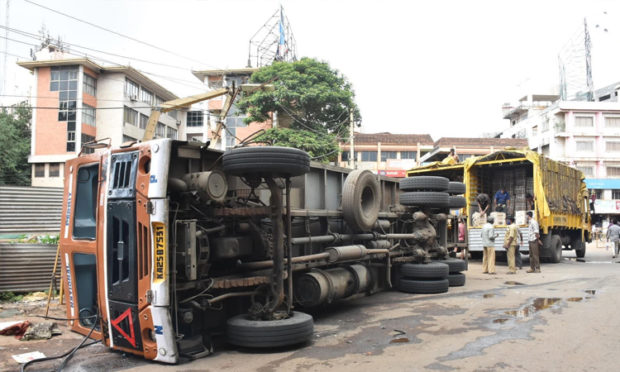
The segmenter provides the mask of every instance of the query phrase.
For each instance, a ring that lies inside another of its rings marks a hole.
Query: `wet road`
[[[585,261],[577,261],[572,252],[567,252],[561,264],[543,264],[541,274],[525,274],[526,266],[515,275],[507,275],[507,267],[499,263],[496,276],[482,275],[480,261],[470,262],[466,285],[441,295],[413,295],[395,292],[388,292],[340,303],[328,311],[315,315],[315,335],[312,343],[302,348],[266,352],[220,347],[215,355],[178,366],[164,366],[109,352],[99,346],[92,347],[91,358],[83,350],[72,365],[74,370],[191,371],[317,371],[330,370],[381,371],[452,370],[475,371],[543,371],[560,370],[564,371],[617,370],[615,354],[620,347],[620,317],[615,315],[620,306],[620,265],[613,263],[610,252],[590,245]]]

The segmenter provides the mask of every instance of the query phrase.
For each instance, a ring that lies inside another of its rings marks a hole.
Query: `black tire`
[[[460,182],[449,182],[448,189],[447,187],[447,192],[452,195],[458,195],[465,194],[466,190],[466,187],[464,183]]]
[[[348,225],[354,230],[359,231],[369,231],[373,228],[378,217],[381,205],[381,200],[380,185],[375,175],[368,170],[354,170],[348,174],[343,186],[342,197],[342,206],[343,216]]]
[[[449,185],[449,181],[447,178],[438,176],[416,176],[414,177],[410,177],[400,180],[399,186],[401,190],[410,191],[446,191]]]
[[[250,320],[245,313],[231,318],[227,321],[227,338],[228,342],[234,345],[253,348],[261,348],[280,347],[300,344],[309,341],[313,334],[313,319],[311,315],[305,313],[294,311],[292,316],[286,319],[266,321],[260,320]]]
[[[463,208],[467,205],[465,197],[461,196],[449,196],[448,205],[449,203],[448,207],[452,209]]]
[[[430,280],[418,280],[405,278],[401,278],[399,284],[399,290],[403,292],[409,293],[424,294],[429,294],[444,293],[448,291],[449,287],[449,283],[448,279]]]
[[[580,258],[584,258],[585,256],[586,250],[586,246],[584,242],[579,238],[580,239],[575,239],[571,242],[571,246],[575,251],[576,257]]]
[[[410,278],[415,279],[446,279],[449,273],[449,269],[448,265],[440,262],[432,262],[427,264],[420,264],[408,263],[401,265],[400,270],[402,277]]]
[[[552,263],[560,263],[562,259],[562,244],[561,239],[559,235],[552,235],[550,239],[550,243],[549,252],[550,253],[549,260]]]
[[[416,192],[409,192],[401,193],[399,199],[400,204],[407,206],[434,207],[437,208],[447,208],[449,204],[449,195],[444,192],[422,191]]]
[[[464,260],[455,258],[449,258],[451,259],[440,260],[436,261],[448,265],[450,274],[457,273],[468,270],[468,262]]]
[[[466,281],[466,277],[464,274],[460,273],[455,273],[453,274],[449,274],[448,278],[449,284],[450,287],[463,286],[464,286]]]
[[[275,177],[292,177],[301,175],[309,172],[310,168],[310,158],[309,154],[301,150],[293,148],[269,146],[261,147],[249,147],[232,149],[225,152],[223,156],[223,172],[238,176],[253,175]]]

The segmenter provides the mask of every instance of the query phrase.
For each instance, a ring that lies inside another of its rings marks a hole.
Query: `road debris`
[[[45,339],[49,339],[53,336],[62,334],[55,322],[43,322],[43,323],[39,323],[28,329],[21,339],[21,341],[38,340]]]
[[[30,324],[28,321],[14,321],[10,322],[4,322],[0,323],[0,335],[14,335],[16,339],[21,339],[28,328]]]
[[[38,351],[34,351],[34,352],[23,353],[23,354],[12,355],[12,358],[18,363],[23,364],[33,360],[46,358],[45,354],[42,354],[44,353]]]

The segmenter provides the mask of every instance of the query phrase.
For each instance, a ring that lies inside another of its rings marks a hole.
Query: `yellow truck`
[[[575,250],[576,256],[582,258],[585,254],[585,242],[590,242],[591,221],[587,191],[582,173],[576,169],[529,150],[506,149],[483,156],[470,158],[456,165],[446,165],[435,163],[409,170],[407,176],[420,176],[427,175],[448,177],[451,181],[460,181],[466,184],[466,207],[460,210],[461,214],[467,216],[468,250],[473,253],[483,251],[480,236],[482,222],[474,221],[474,214],[479,211],[476,197],[481,193],[487,193],[491,199],[492,209],[494,195],[502,187],[510,194],[511,202],[505,214],[515,218],[523,237],[520,247],[520,251],[527,251],[529,238],[525,215],[528,209],[534,213],[534,217],[539,223],[542,242],[541,258],[554,263],[561,262],[562,250]],[[503,251],[503,236],[507,228],[505,224],[498,224],[495,229],[499,235],[496,241],[496,251]]]

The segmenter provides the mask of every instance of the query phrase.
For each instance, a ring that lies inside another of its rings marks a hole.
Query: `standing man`
[[[506,214],[509,209],[510,205],[510,197],[509,193],[505,190],[503,186],[495,193],[494,199],[495,209],[496,212],[506,212]]]
[[[451,149],[450,149],[449,153],[441,162],[441,164],[454,165],[458,163],[459,163],[459,159],[457,154],[456,156],[455,149],[453,148]]]
[[[613,258],[617,257],[619,252],[620,234],[620,226],[618,226],[617,221],[613,220],[612,221],[607,231],[607,241],[613,243],[613,247],[614,251]]]
[[[493,223],[494,221],[493,217],[488,216],[487,222],[483,227],[481,233],[482,242],[483,248],[483,273],[487,273],[493,275],[495,274],[495,253],[494,242],[497,235],[494,231]]]
[[[528,226],[529,243],[530,261],[530,270],[527,271],[527,273],[540,273],[540,268],[539,251],[542,244],[540,239],[540,235],[539,226],[536,220],[533,219],[533,215],[532,211],[526,211]]]
[[[519,232],[516,224],[512,223],[512,217],[507,217],[506,221],[508,228],[505,235],[503,247],[507,251],[508,270],[509,268],[508,274],[516,274],[515,259],[515,253],[518,248],[518,236]]]

